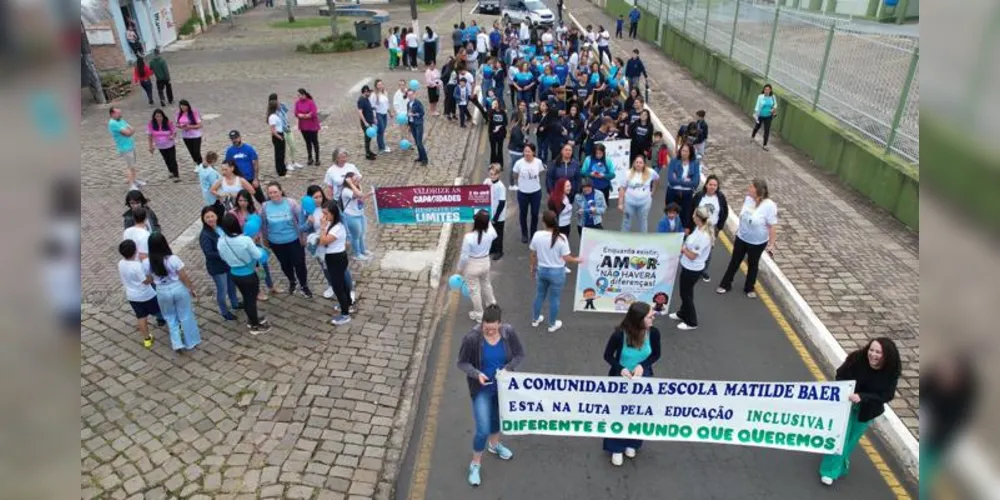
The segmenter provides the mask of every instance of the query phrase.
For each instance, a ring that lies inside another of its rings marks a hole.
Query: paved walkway
[[[737,203],[752,177],[766,178],[773,198],[779,206],[778,246],[773,258],[847,352],[876,337],[888,336],[898,343],[905,367],[892,408],[912,432],[918,436],[919,296],[918,236],[869,201],[812,165],[807,157],[773,136],[769,153],[749,141],[752,119],[724,98],[692,77],[687,71],[649,43],[627,40],[612,42],[612,53],[626,60],[637,47],[650,75],[650,105],[673,134],[680,125],[693,119],[695,111],[705,109],[711,133],[705,159],[709,172],[720,176],[724,192]],[[568,0],[565,5],[580,23],[613,27],[614,21],[596,6],[582,0]]]
[[[151,352],[142,347],[118,281],[116,266],[125,191],[122,169],[106,131],[107,109],[87,107],[81,131],[84,314],[81,353],[81,489],[83,498],[295,498],[332,499],[389,498],[404,438],[415,374],[434,312],[428,267],[406,270],[401,267],[435,251],[440,227],[378,227],[370,213],[369,240],[377,259],[355,271],[361,309],[351,324],[337,328],[329,325],[333,302],[322,298],[276,297],[261,305],[275,328],[268,334],[250,338],[243,327],[221,321],[194,231],[184,233],[197,220],[202,201],[190,160],[182,145],[178,151],[183,182],[172,184],[159,157],[145,152],[142,132],[137,140],[142,176],[151,182],[145,190],[175,251],[184,261],[199,290],[197,310],[203,341],[193,353],[178,357],[171,352],[165,328],[153,330],[158,340]],[[431,163],[427,168],[412,163],[416,153],[394,151],[373,162],[365,162],[354,104],[363,78],[408,79],[418,74],[385,72],[383,50],[317,56],[294,53],[299,40],[322,37],[326,30],[273,30],[266,23],[283,18],[283,11],[259,8],[239,17],[235,31],[224,23],[198,39],[187,49],[167,54],[177,98],[187,98],[204,114],[206,138],[203,151],[224,151],[229,129],[237,128],[260,155],[262,182],[276,179],[264,114],[267,94],[277,92],[289,103],[300,86],[310,90],[320,107],[324,125],[320,138],[324,166],[335,147],[346,147],[370,185],[451,184],[463,165],[470,133],[441,119],[429,119],[426,141]],[[289,174],[283,183],[286,191],[299,198],[307,185],[321,182],[326,167],[307,167]],[[126,118],[135,128],[143,127],[152,111],[139,91],[120,103]],[[309,261],[311,288],[319,295],[325,288],[317,265]],[[458,10],[450,6],[424,17],[435,20],[458,18]],[[270,263],[278,284],[288,289],[276,261]],[[419,257],[405,262],[388,251],[412,252]]]

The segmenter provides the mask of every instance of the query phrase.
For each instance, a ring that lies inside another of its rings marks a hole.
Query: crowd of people
[[[666,208],[654,231],[684,233],[678,281],[680,305],[673,313],[635,301],[609,339],[604,354],[610,376],[649,377],[660,354],[660,332],[653,324],[655,314],[667,314],[682,331],[699,327],[693,292],[698,281],[711,282],[707,269],[717,237],[728,221],[730,208],[717,175],[703,175],[702,162],[709,137],[705,111],[698,111],[670,142],[655,126],[641,90],[648,74],[636,48],[628,62],[610,53],[611,34],[603,27],[567,28],[561,21],[553,27],[495,23],[486,31],[474,21],[453,26],[453,52],[438,69],[440,36],[429,26],[422,36],[406,28],[392,28],[385,41],[389,70],[425,71],[423,81],[401,79],[391,98],[382,79],[362,88],[356,108],[368,161],[391,151],[387,141],[396,123],[400,149],[416,149],[415,163],[429,164],[423,140],[425,119],[442,115],[437,106],[443,96],[443,114],[464,128],[473,122],[470,106],[478,111],[491,143],[485,184],[491,186],[491,211],[475,213],[472,230],[463,237],[458,267],[468,285],[476,325],[462,341],[458,366],[467,375],[476,429],[467,482],[479,486],[482,452],[487,451],[507,461],[514,453],[500,442],[496,373],[516,368],[525,353],[513,327],[503,322],[490,279],[490,263],[503,258],[509,191],[517,200],[520,242],[529,248],[531,274],[536,284],[531,324],[554,333],[562,327],[558,307],[571,265],[583,262],[570,247],[571,227],[601,229],[610,206],[622,212],[621,232],[648,232],[653,197],[664,185]],[[180,100],[175,114],[163,110],[173,98],[165,62],[148,67],[140,58],[134,75],[153,105],[150,78],[165,79],[160,104],[146,125],[150,154],[158,150],[173,180],[181,176],[174,142],[178,129],[194,164],[204,202],[199,240],[221,318],[232,322],[242,310],[251,336],[271,329],[258,304],[283,293],[313,297],[307,274],[308,260],[321,267],[327,286],[323,296],[335,300],[333,326],[350,323],[357,297],[349,262],[371,260],[365,206],[371,195],[362,188],[362,173],[342,147],[335,150],[322,182],[309,186],[301,198],[286,194],[279,180],[262,182],[257,150],[232,129],[226,151],[201,153],[202,117],[188,100]],[[179,354],[196,347],[201,339],[192,300],[198,297],[185,264],[171,249],[137,175],[133,129],[113,106],[108,128],[126,168],[128,184],[119,273],[146,348],[154,345],[147,319],[169,327],[171,346]],[[879,339],[850,355],[836,378],[859,381],[844,453],[824,459],[820,471],[826,485],[847,472],[847,458],[871,420],[892,397],[900,369],[898,352],[890,339]],[[743,259],[749,264],[743,292],[754,299],[760,256],[775,249],[778,210],[763,179],[753,179],[742,199],[732,258],[715,292],[727,294]],[[301,88],[292,107],[271,93],[265,111],[278,180],[298,168],[292,132],[293,117],[307,150],[306,166],[320,165],[320,118],[312,94]],[[752,139],[762,127],[765,150],[778,104],[767,85],[756,103]],[[604,447],[616,467],[636,456],[642,441],[605,439]],[[616,171],[604,141],[629,140],[627,171]],[[277,285],[268,264],[273,253],[288,283],[284,290]],[[637,36],[638,9],[629,16],[631,37]],[[420,99],[421,86],[427,91],[428,112]],[[548,322],[541,311],[548,301]]]

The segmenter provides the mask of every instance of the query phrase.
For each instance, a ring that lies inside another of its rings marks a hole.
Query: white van
[[[502,11],[502,17],[505,23],[517,23],[525,21],[534,26],[544,25],[549,26],[555,24],[555,17],[552,11],[547,8],[540,0],[507,0]]]

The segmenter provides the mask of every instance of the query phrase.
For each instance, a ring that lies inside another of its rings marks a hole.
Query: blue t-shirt
[[[558,77],[560,82],[564,84],[566,81],[569,74],[569,69],[567,65],[562,64],[558,64],[554,66],[554,74]]]
[[[559,80],[557,76],[553,75],[542,75],[539,80],[541,85],[540,92],[544,93],[552,87],[559,85]]]
[[[287,199],[284,199],[277,203],[268,200],[265,204],[265,214],[267,218],[267,237],[269,242],[275,244],[283,244],[293,242],[299,237],[295,223],[295,218],[290,204]]]
[[[763,118],[770,117],[774,106],[775,100],[774,96],[764,96],[761,101],[761,105],[760,109],[759,116]]]
[[[489,38],[490,43],[491,47],[499,47],[502,41],[502,37],[499,31],[494,30],[490,33]]]
[[[226,151],[225,161],[234,161],[242,177],[248,181],[253,181],[256,177],[253,162],[258,159],[257,153],[253,147],[244,142],[237,146],[229,146]]]
[[[221,176],[214,168],[203,165],[200,165],[197,172],[204,202],[206,206],[215,204],[217,199],[211,192],[211,188],[214,184]]]
[[[533,75],[529,72],[525,72],[521,71],[515,75],[515,80],[519,86],[524,87],[531,83],[533,79]]]
[[[110,119],[108,125],[108,129],[115,143],[117,153],[126,153],[134,150],[134,142],[133,137],[122,135],[121,131],[130,125],[123,119]]]
[[[501,338],[496,345],[491,345],[485,341],[483,343],[483,351],[482,353],[483,367],[481,371],[488,377],[490,381],[494,381],[497,370],[501,369],[506,363],[506,355],[504,347],[504,340]],[[495,387],[494,383],[491,387]]]

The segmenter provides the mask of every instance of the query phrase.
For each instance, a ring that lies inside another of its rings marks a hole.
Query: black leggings
[[[304,249],[297,239],[291,242],[282,244],[270,243],[270,247],[275,256],[278,260],[282,271],[288,279],[291,287],[296,286],[296,277],[303,290],[308,290],[307,277]]]
[[[693,271],[686,269],[682,265],[679,280],[679,295],[681,303],[677,315],[683,322],[690,326],[698,326],[698,321],[694,303],[694,289],[695,285],[701,277],[703,271]]]
[[[767,146],[769,138],[771,124],[773,116],[767,117],[760,117],[757,122],[752,132],[751,137],[754,138],[759,130],[763,125],[763,145]]]
[[[271,137],[274,150],[274,155],[276,172],[279,177],[285,176],[287,172],[287,169],[285,161],[286,147],[283,133],[278,133],[277,136],[273,135]]]
[[[727,291],[731,289],[732,284],[735,274],[744,258],[746,258],[748,267],[747,276],[744,287],[744,293],[748,293],[754,290],[758,272],[760,259],[767,245],[767,242],[757,245],[752,245],[744,241],[740,238],[736,236],[733,247],[733,254],[726,271],[721,281],[719,286]]]
[[[520,227],[523,239],[528,239],[537,231],[541,198],[541,190],[531,193],[518,192],[517,198],[519,209],[519,217]],[[530,205],[530,233],[528,224],[529,210]]]
[[[174,178],[179,177],[179,171],[176,156],[176,146],[171,146],[170,148],[164,149],[158,149],[170,173]]]
[[[307,150],[307,155],[310,162],[315,158],[316,163],[320,163],[320,156],[318,136],[318,131],[306,131],[301,131]]]
[[[232,278],[243,299],[244,310],[247,316],[248,322],[251,326],[257,326],[261,323],[258,315],[257,300],[259,293],[259,280],[255,272],[246,276],[240,276],[232,275]]]
[[[490,163],[497,163],[502,165],[504,156],[503,154],[503,150],[505,135],[495,134],[490,134]]]
[[[493,221],[492,224],[497,234],[497,238],[492,242],[490,250],[490,254],[503,254],[503,241],[504,233],[505,221]]]
[[[202,137],[198,137],[196,138],[183,138],[183,141],[192,159],[197,166],[203,163],[201,151]]]
[[[340,305],[341,315],[348,315],[352,304],[351,300],[350,291],[346,279],[346,272],[349,261],[346,251],[332,254],[328,253],[325,256],[325,260],[332,282],[332,287]]]

